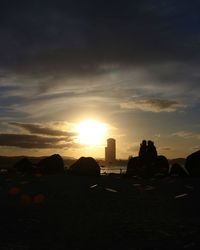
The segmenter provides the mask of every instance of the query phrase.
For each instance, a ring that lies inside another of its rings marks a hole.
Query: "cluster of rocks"
[[[64,163],[62,158],[59,154],[55,154],[41,160],[36,164],[34,164],[26,157],[23,158],[16,163],[15,162],[14,169],[18,172],[29,174],[39,173],[44,174],[60,174],[64,173]]]
[[[40,160],[37,164],[33,164],[27,157],[25,157],[20,160],[14,165],[14,169],[18,172],[26,174],[38,174],[36,173],[43,174],[63,174],[65,171],[64,166],[64,162],[62,158],[59,154],[55,154]],[[73,165],[71,165],[68,171],[68,174],[79,175],[96,176],[100,175],[100,167],[96,161],[92,158],[90,157],[81,157],[80,159],[76,161]]]

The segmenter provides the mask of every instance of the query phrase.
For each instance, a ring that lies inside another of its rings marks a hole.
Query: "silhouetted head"
[[[146,144],[146,140],[143,140],[141,145],[144,146],[146,146],[147,142]]]
[[[150,140],[148,140],[148,144],[149,146],[153,146],[154,144],[154,142]]]

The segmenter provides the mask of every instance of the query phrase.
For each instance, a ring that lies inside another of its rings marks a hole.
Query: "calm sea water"
[[[101,167],[101,174],[107,174],[111,173],[120,174],[120,173],[122,174],[126,172],[126,166],[104,166],[106,167]]]

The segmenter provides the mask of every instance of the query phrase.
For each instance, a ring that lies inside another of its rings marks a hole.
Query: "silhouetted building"
[[[105,162],[109,164],[111,164],[115,163],[116,159],[116,143],[115,139],[111,138],[107,139],[107,147],[105,147]]]

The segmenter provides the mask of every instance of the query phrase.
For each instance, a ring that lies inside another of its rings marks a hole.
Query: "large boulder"
[[[198,151],[197,151],[188,156],[186,159],[185,167],[187,171],[188,171],[191,176],[200,176],[200,150]]]
[[[180,164],[176,163],[175,163],[173,164],[172,165],[170,171],[170,175],[176,177],[184,177],[188,176],[188,175],[185,170]]]
[[[129,176],[133,176],[144,175],[145,164],[144,166],[143,162],[140,157],[131,157],[128,162],[127,167],[126,175]]]
[[[74,164],[70,166],[70,173],[77,175],[95,176],[99,176],[100,174],[100,167],[96,161],[96,160],[91,157],[81,157],[81,158],[77,160]]]
[[[32,162],[26,157],[24,157],[14,164],[13,168],[18,172],[25,173],[29,174],[34,172],[34,168]]]
[[[164,175],[168,175],[169,173],[169,163],[166,157],[162,155],[158,155],[156,161],[156,173]]]
[[[152,177],[158,175],[167,175],[169,171],[169,164],[167,158],[161,155],[156,157],[151,160],[147,161],[145,157],[143,160],[143,158],[139,156],[130,158],[128,162],[127,167],[126,175],[129,176],[135,176],[148,177]]]
[[[55,154],[41,160],[38,164],[38,168],[40,169],[41,173],[48,174],[63,174],[64,172],[64,163],[62,158],[59,154]]]

